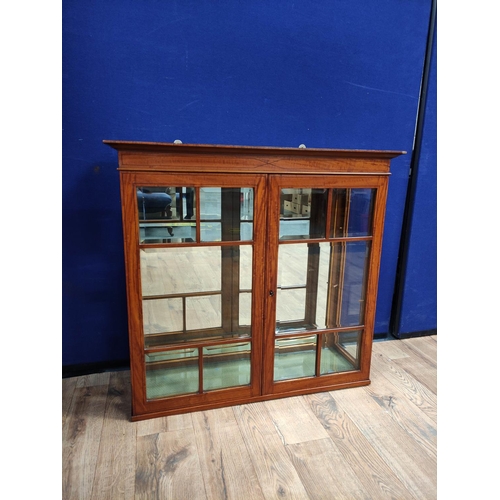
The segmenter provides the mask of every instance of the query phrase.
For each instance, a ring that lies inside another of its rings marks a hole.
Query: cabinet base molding
[[[163,410],[159,412],[142,414],[131,415],[130,420],[133,422],[145,420],[152,418],[164,417],[220,408],[238,406],[252,403],[268,401],[310,394],[334,391],[339,390],[366,386],[372,384],[369,379],[360,381],[335,385],[328,388],[316,388],[305,390],[295,391],[279,394],[263,395],[250,398],[244,398],[240,400],[233,400],[221,401],[216,403],[169,410]]]

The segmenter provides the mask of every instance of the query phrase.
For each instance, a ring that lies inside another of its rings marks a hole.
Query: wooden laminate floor
[[[365,387],[316,394],[130,423],[130,384],[128,371],[106,373],[63,379],[62,499],[66,500],[79,499],[182,499],[239,500],[262,499],[414,499],[431,500],[437,497],[437,408],[436,367],[437,336],[402,340],[391,340],[374,343],[371,378],[372,384]]]

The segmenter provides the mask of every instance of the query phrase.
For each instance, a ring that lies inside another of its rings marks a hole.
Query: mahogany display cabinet
[[[369,376],[384,218],[391,159],[405,152],[199,145],[118,141],[103,141],[118,152],[125,253],[132,394],[132,421],[141,419],[370,384]]]

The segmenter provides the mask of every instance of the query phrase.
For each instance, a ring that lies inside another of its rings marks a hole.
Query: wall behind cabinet
[[[428,0],[293,1],[161,1],[103,0],[99,2],[64,1],[63,6],[63,366],[121,363],[128,360],[128,342],[122,235],[116,152],[102,144],[103,139],[200,143],[295,147],[304,142],[309,147],[406,150],[411,154],[430,11]],[[393,160],[378,301],[376,333],[388,332],[410,158],[410,154]],[[428,271],[416,260],[415,277]],[[435,305],[432,299],[425,305],[430,311]],[[431,133],[427,138],[431,147],[435,140]],[[414,300],[428,300],[429,295]]]

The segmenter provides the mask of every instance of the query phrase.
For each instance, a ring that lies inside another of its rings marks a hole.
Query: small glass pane
[[[219,222],[200,222],[200,237],[201,241],[208,242],[206,241],[213,242],[217,242],[222,241],[222,224]]]
[[[343,274],[343,280],[341,310],[340,320],[338,326],[351,326],[363,324],[364,320],[366,289],[367,272],[370,253],[371,242],[367,241],[351,242],[339,245],[344,245],[345,259]]]
[[[196,222],[185,222],[195,218],[195,189],[190,187],[142,186],[136,189],[139,224],[139,239],[141,244],[166,243],[192,242],[196,241]]]
[[[252,221],[253,219],[253,188],[241,188],[241,203],[240,216],[242,221],[245,220]]]
[[[203,296],[186,297],[186,330],[200,330],[221,327],[221,295],[213,295]]]
[[[247,326],[249,327],[251,323],[251,317],[252,293],[240,293],[239,306],[239,322],[241,327]]]
[[[206,347],[203,348],[203,380],[204,390],[208,391],[230,387],[241,386],[250,384],[250,364],[251,344],[247,341],[246,343],[230,344]]]
[[[278,287],[305,286],[307,278],[308,244],[303,243],[298,244],[288,244],[279,246],[278,263]]]
[[[238,247],[239,251],[241,265],[239,266],[240,272],[240,290],[245,290],[250,291],[252,288],[252,254],[253,250],[252,246],[248,245],[243,245]]]
[[[333,237],[355,237],[368,236],[372,234],[372,229],[373,209],[376,190],[372,189],[363,188],[361,189],[333,189],[333,208],[331,224],[331,233]]]
[[[306,323],[305,316],[305,312],[306,288],[297,288],[295,289],[278,289],[276,301],[276,332],[287,332],[291,330],[300,330],[313,328],[312,325]]]
[[[195,393],[199,391],[198,348],[191,349],[180,349],[155,353],[149,353],[145,355],[146,367],[146,391],[147,399],[155,399],[164,397],[184,394]]]
[[[301,239],[313,239],[325,237],[326,211],[328,194],[328,190],[322,188],[304,189],[288,188],[281,190],[280,203],[280,240]]]
[[[350,332],[341,332],[325,334],[321,336],[321,355],[320,370],[321,374],[335,373],[340,372],[355,370],[359,369],[359,348],[361,331],[352,331]]]
[[[275,344],[274,369],[274,380],[276,381],[315,376],[316,348],[316,335],[311,336],[281,339],[276,339]]]
[[[183,329],[183,306],[181,298],[172,298],[170,299],[161,299],[143,300],[143,314],[144,332],[145,336],[161,333],[175,332]]]
[[[200,189],[200,212],[201,220],[221,220],[221,187],[204,187]]]
[[[252,241],[253,235],[253,188],[231,188],[207,187],[205,188],[200,188],[200,210],[201,220],[200,225],[201,241],[207,242],[212,241]]]

